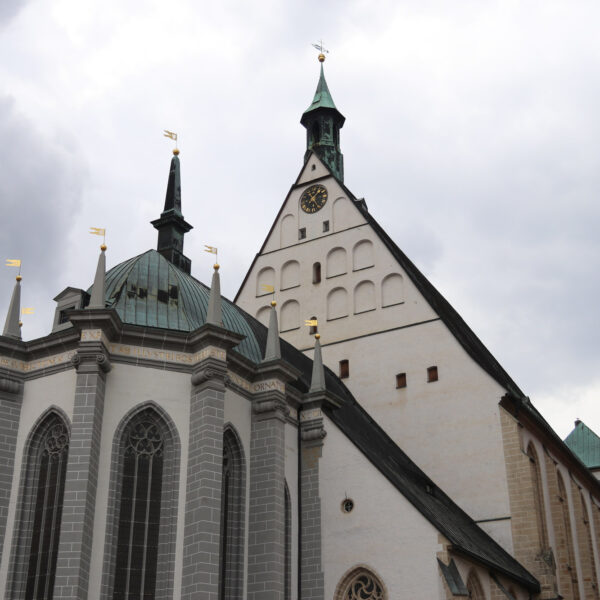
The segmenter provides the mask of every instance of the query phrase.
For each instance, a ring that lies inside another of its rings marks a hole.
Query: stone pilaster
[[[283,600],[285,592],[285,425],[289,411],[286,400],[285,385],[290,373],[279,360],[262,366],[254,388],[259,390],[253,399],[250,456],[250,502],[248,556],[248,600]]]
[[[321,408],[325,400],[325,393],[309,394],[300,413],[301,447],[301,467],[300,484],[301,488],[300,543],[300,581],[301,591],[300,600],[324,600],[324,576],[322,568],[322,548],[321,503],[319,487],[319,463],[322,453],[323,441],[326,435]]]
[[[197,335],[198,361],[195,365],[191,380],[192,386],[190,405],[190,430],[188,456],[182,583],[182,600],[218,600],[219,585],[220,534],[225,382],[227,372],[226,351],[242,338],[215,326],[205,325]]]
[[[61,529],[53,600],[84,600],[88,599],[89,576],[100,448],[101,431],[104,405],[106,375],[111,368],[102,330],[82,330],[79,348],[72,360],[77,372],[72,424],[63,505]]]
[[[14,467],[16,443],[22,403],[23,389],[22,382],[11,374],[0,373],[0,561],[1,563],[11,491]]]

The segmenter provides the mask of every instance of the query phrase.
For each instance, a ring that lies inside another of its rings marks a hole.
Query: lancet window
[[[32,432],[25,452],[23,478],[21,484],[22,491],[19,500],[20,512],[17,518],[19,526],[16,534],[11,571],[14,575],[9,586],[13,593],[12,597],[18,597],[27,600],[52,600],[55,579],[69,447],[69,432],[67,424],[57,413],[51,412]]]

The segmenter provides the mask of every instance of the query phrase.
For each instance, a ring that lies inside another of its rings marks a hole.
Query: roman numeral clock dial
[[[300,199],[300,206],[303,211],[310,214],[319,211],[326,203],[328,196],[327,189],[322,185],[318,184],[311,186],[304,191]]]

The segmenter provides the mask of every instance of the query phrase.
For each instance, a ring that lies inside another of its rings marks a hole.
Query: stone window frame
[[[71,421],[65,412],[59,407],[52,405],[45,410],[36,420],[31,428],[23,447],[21,470],[19,478],[17,509],[15,515],[15,526],[13,532],[6,590],[9,598],[24,598],[27,584],[28,559],[30,552],[37,486],[34,485],[39,476],[40,463],[39,458],[42,440],[54,421],[59,420],[66,427],[69,437],[69,443],[71,436]]]
[[[469,593],[469,598],[472,598],[474,600],[486,600],[486,595],[480,578],[475,569],[471,569],[466,580],[466,586]]]
[[[119,523],[120,492],[121,494],[124,442],[124,434],[130,422],[140,413],[150,409],[155,411],[161,425],[165,441],[161,506],[161,523],[159,535],[159,553],[158,551],[155,600],[169,600],[173,597],[175,580],[177,520],[179,495],[181,451],[181,444],[176,425],[168,413],[160,405],[153,401],[146,401],[135,406],[124,415],[114,431],[112,445],[104,553],[100,595],[100,600],[111,600],[114,592],[115,564],[117,549],[117,539]]]
[[[376,580],[384,593],[376,600],[389,600],[390,597],[386,586],[380,575],[371,567],[365,564],[358,564],[347,570],[340,580],[335,589],[334,600],[347,600],[346,595],[345,596],[348,587],[354,580],[362,575],[366,574]]]
[[[227,564],[233,565],[233,569],[228,571],[227,584],[225,588],[221,588],[221,582],[219,585],[223,600],[227,600],[231,598],[242,598],[244,589],[244,563],[246,520],[246,472],[247,464],[241,439],[235,427],[230,423],[226,423],[223,430],[223,450],[228,446],[232,462],[232,471],[234,475],[232,479],[233,486],[231,492],[233,501],[228,514],[228,523],[232,525],[228,528],[227,545],[228,559]],[[220,578],[222,572],[220,563],[219,572]],[[221,536],[223,534],[221,520]]]

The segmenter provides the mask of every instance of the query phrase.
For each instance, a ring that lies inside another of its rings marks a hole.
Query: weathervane
[[[319,54],[318,59],[321,63],[325,61],[325,53],[329,53],[329,52],[323,45],[322,40],[320,40],[319,43],[313,43],[312,46],[319,51]]]
[[[178,134],[174,132],[167,130],[163,130],[164,132],[164,137],[167,137],[175,141],[175,149],[173,150],[173,154],[178,155],[179,153],[177,141],[178,139]]]

